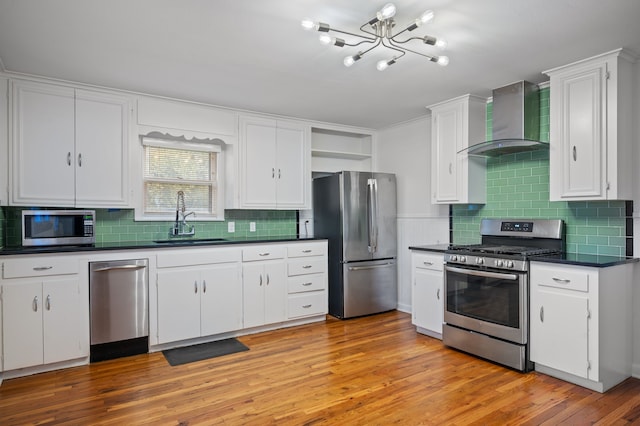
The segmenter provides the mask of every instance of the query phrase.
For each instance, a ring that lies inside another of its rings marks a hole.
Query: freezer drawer
[[[343,318],[347,318],[372,314],[396,309],[398,300],[397,289],[397,266],[395,258],[386,260],[345,263],[343,267],[344,286],[343,303],[344,303]]]

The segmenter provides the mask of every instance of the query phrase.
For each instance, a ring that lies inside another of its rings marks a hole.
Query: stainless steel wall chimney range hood
[[[493,90],[492,140],[473,145],[459,152],[465,152],[471,155],[491,157],[514,153],[544,149],[548,149],[548,143],[539,141],[540,132],[539,123],[539,94],[537,85],[526,81],[521,81]]]

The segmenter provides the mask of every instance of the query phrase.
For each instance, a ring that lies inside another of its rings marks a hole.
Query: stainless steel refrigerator
[[[315,237],[328,238],[329,284],[329,314],[339,318],[348,318],[372,314],[397,309],[397,268],[396,179],[395,174],[343,171],[313,180],[313,216]]]

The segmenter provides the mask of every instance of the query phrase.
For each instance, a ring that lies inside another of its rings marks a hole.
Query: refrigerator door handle
[[[368,248],[370,253],[375,253],[377,250],[378,231],[377,220],[378,222],[377,213],[377,182],[375,178],[367,180],[368,192],[367,215],[368,225],[369,241]]]
[[[349,272],[350,271],[356,271],[373,269],[389,267],[389,266],[393,266],[395,264],[393,262],[389,262],[383,264],[367,266],[358,266],[348,267]]]

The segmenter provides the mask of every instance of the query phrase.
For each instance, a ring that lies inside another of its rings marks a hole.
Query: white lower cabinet
[[[327,242],[318,242],[292,245],[288,247],[288,292],[287,317],[291,319],[319,315],[324,315],[328,312],[327,248]]]
[[[243,289],[244,327],[248,328],[280,322],[286,320],[286,281],[285,246],[279,245],[266,245],[262,246],[249,247],[243,250]]]
[[[158,313],[157,328],[158,340],[160,344],[234,331],[243,328],[242,313],[242,295],[240,250],[192,249],[175,252],[160,252],[157,257],[157,277],[156,281]]]
[[[531,292],[530,355],[537,371],[601,392],[605,391],[631,376],[632,356],[632,263],[602,268],[552,264],[540,262],[531,262]]]
[[[3,261],[3,276],[1,281],[2,301],[2,332],[3,336],[2,355],[2,367],[4,371],[56,363],[89,356],[88,309],[88,301],[86,288],[82,286],[78,275],[79,267],[76,259],[34,258],[11,259]]]
[[[412,263],[412,322],[417,328],[417,332],[441,339],[442,334],[444,307],[444,259],[442,254],[419,252],[413,250],[411,259]]]

